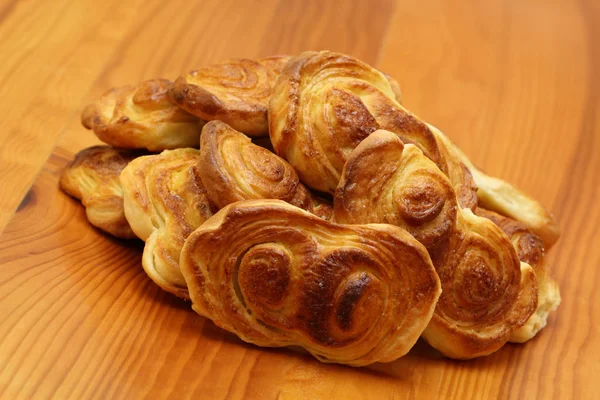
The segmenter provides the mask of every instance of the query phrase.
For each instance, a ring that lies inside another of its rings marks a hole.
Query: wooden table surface
[[[473,0],[265,1],[61,0],[0,1],[0,269],[0,398],[265,398],[505,398],[598,398],[600,390],[600,205],[600,1]],[[261,349],[244,343],[193,313],[188,305],[159,290],[145,275],[140,265],[141,245],[112,239],[87,225],[82,207],[56,189],[59,171],[76,151],[98,141],[79,125],[81,107],[108,88],[155,77],[175,78],[180,72],[231,57],[253,57],[296,52],[308,49],[329,49],[352,54],[395,76],[402,86],[405,106],[449,135],[484,170],[509,181],[538,198],[559,219],[563,236],[547,257],[562,292],[563,303],[542,333],[525,345],[508,345],[491,356],[461,363],[442,358],[421,342],[405,357],[393,363],[360,369],[319,363],[309,356],[282,349]]]

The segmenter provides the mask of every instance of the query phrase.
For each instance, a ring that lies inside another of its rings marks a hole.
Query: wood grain
[[[435,0],[334,2],[267,0],[260,3],[228,0],[195,2],[150,0],[129,2],[7,2],[0,4],[0,49],[5,58],[0,68],[0,115],[4,121],[0,144],[0,230],[0,281],[0,398],[368,398],[595,398],[600,387],[600,313],[596,292],[600,287],[600,205],[600,83],[596,73],[600,68],[600,8],[594,0],[542,2],[501,0],[460,2]],[[75,152],[98,141],[78,124],[80,108],[109,87],[156,77],[174,78],[182,71],[230,57],[252,57],[324,48],[351,53],[395,76],[403,87],[404,104],[422,118],[440,127],[488,172],[509,180],[537,197],[557,215],[564,234],[548,256],[564,301],[544,332],[526,345],[508,345],[491,356],[463,363],[445,359],[422,343],[397,362],[360,369],[319,363],[307,355],[283,349],[262,349],[246,344],[193,313],[185,303],[159,290],[140,268],[141,244],[112,239],[87,224],[82,206],[57,190],[58,173]]]

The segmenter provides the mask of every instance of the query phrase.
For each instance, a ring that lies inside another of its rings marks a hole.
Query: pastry
[[[510,341],[521,343],[531,339],[542,329],[546,326],[549,313],[557,309],[560,304],[561,300],[558,284],[550,277],[544,258],[544,244],[542,240],[530,230],[525,227],[522,223],[502,216],[494,212],[480,208],[478,208],[475,214],[489,219],[502,229],[505,233],[510,238],[520,260],[531,265],[536,274],[538,290],[538,302],[536,310],[522,327],[514,331],[511,336]]]
[[[255,199],[279,199],[311,212],[327,213],[324,203],[314,197],[304,185],[300,183],[297,175],[293,167],[280,157],[264,148],[256,145],[245,135],[235,130],[225,123],[220,121],[212,121],[206,124],[202,132],[200,149],[201,159],[200,177],[211,201],[219,208],[223,207],[237,201]]]
[[[461,208],[450,181],[429,158],[425,157],[419,148],[411,144],[404,145],[397,135],[386,131],[376,131],[358,145],[350,155],[334,198],[334,218],[336,222],[357,224],[372,223],[391,223],[405,228],[427,247],[442,284],[442,293],[432,319],[423,336],[431,345],[447,356],[462,359],[487,355],[499,349],[508,341],[513,331],[522,326],[536,308],[537,296],[535,274],[529,265],[520,263],[508,237],[489,220],[475,216],[469,208]]]
[[[476,168],[469,159],[458,147],[448,141],[449,146],[453,147],[453,152],[459,156],[462,161],[470,170],[478,189],[477,194],[479,206],[498,213],[520,222],[543,240],[545,248],[549,249],[558,239],[560,235],[560,228],[550,213],[538,202],[507,182],[488,175]]]
[[[158,155],[140,157],[126,167],[120,177],[124,192],[125,215],[136,235],[145,242],[142,263],[144,269],[150,278],[163,289],[184,299],[188,298],[187,286],[179,268],[179,255],[185,240],[193,231],[211,216],[216,209],[209,200],[199,175],[200,151],[193,149],[177,149],[172,151],[167,150]]]
[[[136,86],[126,86],[112,89],[84,109],[81,117],[82,123],[86,128],[93,130],[100,140],[115,147],[130,148],[144,148],[154,152],[183,147],[197,147],[201,130],[204,122],[181,109],[171,101],[168,92],[173,85],[171,81],[163,79],[156,79],[143,82]]]
[[[336,222],[351,224],[376,223],[386,223],[400,226],[410,233],[429,250],[444,242],[455,229],[458,209],[455,193],[449,181],[429,159],[414,145],[404,145],[396,134],[379,129],[358,145],[350,155],[346,164],[337,190],[334,197],[334,218]]]
[[[392,361],[407,353],[429,321],[440,292],[439,282],[425,248],[402,229],[389,225],[340,225],[325,221],[305,211],[279,200],[250,200],[232,204],[221,210],[189,236],[181,253],[181,269],[188,285],[194,310],[247,342],[269,347],[301,346],[322,361],[359,366],[371,363]]]
[[[402,102],[402,93],[401,88],[399,84],[392,76],[388,74],[384,74],[390,85],[392,91],[397,102],[400,103]]]
[[[273,90],[269,106],[270,137],[276,152],[296,168],[302,182],[309,187],[319,191],[333,193],[338,185],[342,170],[351,152],[360,142],[377,129],[385,129],[398,135],[404,143],[414,144],[429,158],[435,162],[451,179],[453,186],[464,186],[467,191],[475,191],[468,170],[464,169],[461,174],[455,172],[449,174],[449,161],[445,158],[447,153],[440,150],[438,140],[427,125],[400,105],[388,80],[383,74],[360,60],[338,53],[323,51],[302,53],[287,63]],[[465,196],[472,201],[462,207],[474,207],[474,196]],[[470,178],[465,182],[464,173]]]
[[[289,58],[288,56],[276,56],[258,60],[238,59],[203,67],[183,75],[176,80],[171,94],[175,103],[185,110],[205,120],[220,120],[225,122],[235,129],[240,131],[250,136],[268,136],[267,108],[271,90],[275,83],[283,66]]]
[[[80,200],[86,209],[86,215],[90,223],[96,227],[114,236],[127,239],[136,237],[125,217],[123,207],[123,193],[119,178],[121,172],[129,162],[144,153],[129,150],[117,149],[107,146],[95,146],[80,151],[71,163],[66,166],[62,173],[59,184],[64,192]]]

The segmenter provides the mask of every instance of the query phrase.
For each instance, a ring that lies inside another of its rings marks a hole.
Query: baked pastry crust
[[[269,106],[270,137],[276,152],[295,167],[302,182],[312,189],[333,194],[339,182],[342,170],[351,152],[360,142],[377,129],[385,129],[398,135],[404,143],[415,145],[445,173],[451,178],[453,186],[464,186],[466,191],[474,192],[475,188],[466,169],[450,170],[448,152],[440,148],[440,144],[428,125],[400,105],[389,81],[383,74],[360,60],[342,54],[326,51],[302,53],[287,63],[273,90]],[[470,202],[463,204],[463,191],[459,189],[462,207],[475,207],[474,195],[464,197]],[[459,164],[459,160],[452,161]]]
[[[211,216],[216,209],[209,200],[199,175],[200,151],[193,149],[164,150],[160,155],[140,157],[126,167],[120,177],[124,192],[125,215],[136,235],[145,242],[142,264],[149,277],[164,290],[184,299],[189,298],[186,284],[179,267],[179,258],[181,249],[187,237],[198,227]]]
[[[389,225],[339,225],[328,222],[280,200],[249,200],[227,206],[206,222],[187,239],[181,254],[181,268],[189,288],[194,310],[247,342],[269,347],[301,346],[322,361],[360,366],[375,362],[389,362],[405,354],[414,344],[429,320],[440,292],[439,281],[424,247],[402,229]]]
[[[449,181],[417,147],[410,144],[404,145],[396,134],[379,129],[358,145],[348,158],[339,184],[334,197],[334,218],[336,222],[351,224],[374,223],[386,223],[402,227],[410,233],[429,250],[445,242],[455,229],[458,209],[455,193]]]
[[[400,85],[397,80],[390,75],[384,73],[384,75],[388,81],[390,85],[391,89],[394,94],[395,98],[398,103],[402,103],[402,93]]]
[[[522,343],[533,338],[539,331],[545,327],[550,313],[559,307],[561,300],[560,291],[557,283],[550,276],[545,260],[545,251],[543,241],[522,223],[502,216],[492,211],[478,208],[476,214],[490,220],[500,227],[510,239],[521,261],[530,265],[535,271],[538,289],[538,302],[536,310],[523,326],[512,332],[510,342]]]
[[[153,152],[184,147],[197,147],[201,130],[204,122],[181,109],[171,101],[168,93],[174,83],[165,79],[156,79],[143,82],[136,86],[130,85],[111,89],[102,96],[95,102],[89,105],[83,110],[81,118],[83,126],[93,130],[100,140],[115,147],[128,148],[145,148]]]
[[[223,121],[235,129],[251,136],[268,136],[268,103],[272,89],[283,67],[290,57],[286,56],[274,56],[257,60],[245,59],[236,59],[217,64],[206,66],[183,75],[177,79],[171,93],[174,102],[187,111],[205,120],[219,120]]]
[[[334,198],[334,219],[342,223],[393,223],[406,229],[427,246],[441,281],[443,290],[431,321],[422,335],[430,344],[448,357],[464,359],[487,355],[499,349],[508,341],[513,331],[523,325],[536,308],[537,292],[535,273],[529,265],[520,263],[514,248],[506,235],[489,220],[475,216],[469,208],[459,208],[457,197],[447,176],[413,144],[403,145],[397,135],[386,131],[377,131],[364,140],[350,155]]]
[[[311,194],[307,188],[299,181],[297,174],[293,167],[280,157],[266,149],[255,144],[244,134],[235,130],[225,123],[220,121],[211,121],[204,127],[201,138],[201,166],[199,171],[202,182],[212,202],[220,209],[236,201],[255,199],[279,199],[328,219],[332,212],[331,206],[328,210],[325,203]]]
[[[120,173],[130,161],[144,153],[129,150],[117,149],[107,146],[94,146],[78,152],[73,161],[67,165],[62,172],[59,184],[64,192],[80,200],[85,208],[87,218],[92,225],[116,237],[128,239],[136,237],[125,217],[123,207],[123,193],[119,178]]]

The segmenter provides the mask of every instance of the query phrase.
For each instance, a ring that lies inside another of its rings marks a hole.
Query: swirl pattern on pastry
[[[325,221],[305,211],[279,200],[250,200],[233,204],[221,210],[192,234],[186,242],[181,254],[181,268],[189,287],[194,310],[245,341],[262,346],[301,346],[322,361],[360,366],[379,361],[391,361],[405,354],[412,347],[429,320],[440,292],[439,282],[425,248],[402,229],[389,225],[340,225]]]
[[[451,358],[471,358],[492,353],[505,344],[513,331],[523,325],[536,307],[537,296],[534,271],[527,264],[521,266],[515,251],[506,235],[490,221],[473,215],[470,209],[459,207],[456,195],[448,178],[415,145],[403,145],[396,135],[385,131],[378,131],[369,136],[352,153],[345,167],[334,200],[334,216],[336,221],[348,223],[392,223],[406,229],[427,246],[441,281],[443,290],[432,319],[423,336],[434,347]]]
[[[86,215],[90,223],[96,227],[117,237],[129,239],[136,237],[125,217],[123,207],[123,192],[119,178],[121,172],[129,162],[144,153],[129,150],[117,149],[107,146],[94,146],[78,152],[73,161],[66,166],[62,173],[59,184],[64,192],[80,200],[86,209]]]
[[[338,184],[343,167],[350,153],[360,142],[377,129],[385,129],[398,135],[405,144],[413,144],[420,148],[426,156],[436,163],[444,173],[448,173],[448,166],[436,138],[427,125],[400,105],[388,80],[382,73],[359,60],[342,54],[324,51],[302,53],[288,62],[274,88],[269,105],[270,136],[276,152],[295,167],[303,183],[316,190],[333,193]],[[458,175],[451,174],[453,185],[469,185],[469,182],[453,181]]]
[[[289,60],[289,56],[275,56],[259,60],[239,59],[203,67],[180,76],[176,81],[171,94],[173,99],[178,105],[192,114],[206,120],[220,120],[225,122],[233,128],[251,136],[268,136],[268,124],[267,119],[268,103],[272,89],[285,63]]]
[[[181,109],[171,101],[168,93],[172,86],[173,82],[163,79],[147,80],[136,86],[127,86],[111,89],[102,96],[95,102],[89,105],[83,110],[81,118],[83,125],[94,132],[100,140],[115,147],[128,148],[145,148],[153,152],[184,147],[197,147],[200,134],[204,122]]]
[[[459,209],[455,234],[448,240],[446,251],[439,251],[431,255],[442,284],[443,293],[437,305],[433,318],[423,334],[424,339],[446,356],[459,359],[467,359],[490,354],[501,348],[510,338],[513,332],[523,326],[537,307],[537,287],[535,273],[529,264],[519,262],[515,251],[506,235],[491,221],[474,215],[470,209]]]
[[[201,161],[200,176],[210,198],[219,209],[237,201],[256,199],[279,199],[311,212],[315,210],[315,200],[307,188],[301,184],[293,167],[280,157],[264,148],[254,144],[246,135],[235,130],[225,123],[220,121],[211,121],[205,125],[201,137]]]
[[[538,202],[506,181],[490,176],[476,168],[470,160],[459,148],[448,141],[448,145],[462,162],[469,169],[478,188],[477,197],[479,206],[520,222],[543,240],[545,248],[549,249],[558,239],[560,235],[560,228],[557,222],[549,212]]]
[[[216,211],[208,198],[199,176],[200,152],[194,149],[177,149],[172,151],[167,150],[158,155],[140,157],[129,164],[123,171],[120,177],[124,192],[125,215],[136,235],[145,242],[142,264],[146,272],[153,281],[166,291],[185,299],[189,298],[186,284],[179,267],[180,251],[187,237]]]
[[[378,130],[361,142],[351,154],[343,170],[342,176],[334,198],[334,217],[336,222],[352,224],[361,223],[387,223],[403,227],[429,250],[444,242],[455,229],[458,205],[454,191],[447,177],[414,145],[404,145],[397,135],[383,130]]]
[[[560,304],[561,298],[558,284],[551,278],[544,259],[545,251],[543,241],[523,224],[517,221],[502,216],[494,212],[480,208],[477,208],[476,214],[490,220],[500,227],[510,239],[521,262],[531,265],[536,275],[538,290],[538,304],[536,310],[523,326],[512,333],[510,341],[521,343],[531,339],[542,329],[546,326],[550,312],[556,310]]]

